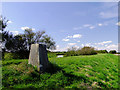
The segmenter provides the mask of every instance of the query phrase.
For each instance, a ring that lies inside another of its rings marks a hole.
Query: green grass
[[[2,61],[0,59],[0,90],[2,89]]]
[[[118,56],[117,56],[110,54],[97,54],[99,55],[80,56],[75,56],[59,58],[53,57],[54,58],[49,58],[49,60],[51,64],[51,68],[50,68],[45,72],[43,74],[39,74],[36,69],[32,66],[27,64],[27,60],[9,60],[3,61],[3,68],[2,66],[3,73],[2,71],[3,78],[2,82],[4,90],[6,88],[51,88],[49,89],[56,88],[118,88]]]
[[[48,53],[48,58],[50,58],[57,57],[56,53]]]

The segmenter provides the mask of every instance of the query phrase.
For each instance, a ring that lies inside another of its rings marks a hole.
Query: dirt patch
[[[95,86],[99,84],[97,82],[93,82],[92,85],[93,86]]]
[[[88,74],[84,74],[88,77],[92,77]]]
[[[85,65],[87,66],[85,66],[83,67],[93,68],[89,65]]]

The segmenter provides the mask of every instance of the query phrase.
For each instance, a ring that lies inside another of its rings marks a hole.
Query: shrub
[[[100,53],[108,53],[108,51],[106,50],[98,50],[95,52]]]
[[[83,47],[80,51],[80,55],[93,55],[98,53],[93,49],[95,48],[92,47]]]
[[[19,59],[28,59],[29,57],[29,51],[25,50],[26,51],[22,50],[24,51],[14,52],[18,55]]]
[[[4,54],[4,58],[5,60],[18,59],[28,59],[29,57],[29,52],[27,51],[21,51],[19,52],[10,53],[6,52]]]
[[[67,52],[55,52],[57,56],[58,55],[63,55]]]
[[[93,55],[98,53],[93,49],[95,48],[92,47],[84,47],[81,49],[77,49],[73,47],[70,49],[69,49],[67,53],[66,52],[64,56],[72,56],[85,55]]]
[[[77,56],[78,54],[77,53],[77,49],[74,47],[70,48],[68,50],[64,55],[65,56]]]
[[[116,50],[113,50],[109,51],[109,53],[114,54],[116,54]]]

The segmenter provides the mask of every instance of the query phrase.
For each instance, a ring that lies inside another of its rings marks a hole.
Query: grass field
[[[2,71],[3,78],[2,82],[3,84],[3,88],[45,88],[87,88],[118,88],[118,56],[110,54],[97,54],[99,55],[81,56],[75,56],[59,58],[52,57],[54,58],[49,58],[49,60],[51,64],[51,68],[49,68],[49,70],[42,74],[39,74],[36,69],[30,65],[26,64],[28,60],[10,60],[4,61],[2,62],[3,68],[2,66],[3,73]]]

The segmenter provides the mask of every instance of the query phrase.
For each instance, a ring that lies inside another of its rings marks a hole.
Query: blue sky
[[[41,31],[44,30],[46,31],[46,34],[50,35],[54,40],[56,42],[57,50],[55,51],[62,51],[67,50],[67,48],[73,47],[73,46],[77,48],[85,46],[92,46],[96,48],[97,49],[104,49],[111,50],[116,49],[117,51],[118,45],[118,9],[117,2],[76,2],[78,3],[72,2],[68,2],[64,3],[60,2],[59,3],[53,2],[46,3],[40,2],[27,2],[19,3],[21,2],[12,3],[14,2],[9,3],[5,2],[7,3],[2,3],[2,15],[11,21],[8,22],[8,27],[5,29],[15,34],[23,33],[24,30],[21,30],[27,28],[32,28],[35,32],[39,30]]]

